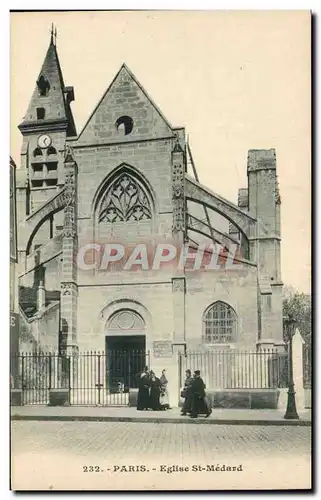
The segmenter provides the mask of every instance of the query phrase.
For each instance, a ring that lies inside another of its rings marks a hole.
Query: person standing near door
[[[146,366],[143,371],[138,374],[138,391],[137,406],[137,410],[148,410],[148,409],[150,405],[150,377],[148,367]]]

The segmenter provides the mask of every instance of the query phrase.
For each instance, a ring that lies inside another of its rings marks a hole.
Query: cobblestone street
[[[310,427],[217,425],[157,424],[102,422],[43,422],[13,421],[12,426],[12,485],[14,489],[41,488],[60,489],[115,489],[119,488],[148,489],[191,488],[197,489],[280,488],[307,488],[310,483],[310,447],[311,431]],[[242,471],[220,471],[206,470],[207,466],[242,466]],[[187,471],[169,469],[175,465],[188,467]],[[93,467],[93,472],[87,471],[85,467]],[[205,470],[193,470],[193,465]]]

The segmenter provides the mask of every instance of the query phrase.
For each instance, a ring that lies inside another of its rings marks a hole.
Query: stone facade
[[[73,87],[65,87],[55,45],[51,42],[24,120],[20,126],[23,139],[21,154],[21,167],[17,175],[19,286],[30,298],[29,313],[25,303],[19,303],[30,320],[36,313],[38,324],[42,317],[51,340],[43,344],[64,351],[104,350],[115,342],[115,337],[122,337],[124,346],[130,336],[144,338],[143,347],[152,352],[151,363],[155,368],[171,367],[178,351],[186,349],[199,350],[228,348],[255,349],[259,346],[282,346],[282,285],[280,265],[280,199],[277,182],[275,150],[250,150],[248,154],[248,187],[239,189],[237,205],[221,197],[194,179],[187,171],[187,152],[184,129],[171,126],[127,67],[123,65],[90,117],[81,133],[77,135],[70,106],[74,96]],[[211,244],[213,233],[216,241],[230,241],[238,247],[238,261],[227,269],[223,262],[219,269],[192,271],[170,262],[160,270],[154,269],[127,270],[116,265],[104,270],[91,266],[86,270],[77,264],[80,251],[90,244],[118,243],[127,248],[139,244],[147,244],[149,249],[160,243],[172,243],[178,248],[203,240]],[[38,314],[37,291],[43,285],[45,292],[44,308],[60,302],[59,325],[53,325],[52,315]],[[204,215],[198,223],[198,240],[188,218],[197,203]],[[167,341],[171,348],[167,353],[157,354],[155,344]],[[225,221],[224,230],[212,227],[215,213]],[[113,319],[123,310],[123,324],[116,328]],[[52,343],[52,329],[57,341]]]

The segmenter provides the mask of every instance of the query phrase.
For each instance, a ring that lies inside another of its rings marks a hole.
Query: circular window
[[[127,135],[131,133],[132,132],[134,123],[132,118],[128,116],[121,116],[121,117],[117,119],[116,124],[115,123],[118,132],[121,133],[123,133],[123,135]]]
[[[134,316],[131,312],[127,311],[124,311],[119,314],[117,319],[117,323],[120,329],[131,329],[133,326],[135,321],[135,317]]]

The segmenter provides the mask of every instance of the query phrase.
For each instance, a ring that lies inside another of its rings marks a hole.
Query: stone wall
[[[176,344],[186,342],[187,348],[197,350],[214,348],[203,343],[203,316],[206,309],[216,301],[224,301],[233,308],[237,316],[237,335],[232,347],[239,349],[253,349],[262,335],[264,341],[282,340],[282,286],[280,272],[280,211],[276,172],[275,150],[250,150],[248,158],[248,188],[239,191],[239,205],[253,217],[249,226],[250,258],[258,267],[243,264],[241,269],[234,269],[204,272],[187,272],[183,291],[175,295],[172,278],[182,278],[173,266],[168,266],[160,272],[152,270],[134,272],[114,269],[104,272],[73,269],[77,244],[73,241],[73,250],[64,254],[64,262],[59,254],[45,264],[45,287],[47,292],[60,290],[61,282],[68,282],[68,288],[62,296],[62,310],[66,304],[73,331],[72,343],[76,342],[80,350],[105,350],[106,324],[111,310],[128,305],[141,313],[146,325],[146,348],[152,351],[155,340],[169,340]],[[123,65],[78,137],[67,141],[72,147],[77,173],[77,238],[78,250],[93,242],[103,245],[110,242],[134,246],[141,241],[152,244],[172,241],[173,206],[175,179],[172,152],[178,135],[181,166],[185,147],[185,129],[173,129],[127,67]],[[140,221],[98,222],[98,209],[106,189],[121,171],[125,171],[141,182],[152,209],[152,219]],[[66,130],[57,129],[50,132],[53,147],[57,150],[58,174],[58,186],[63,186],[66,167],[63,153],[66,141]],[[29,133],[23,137],[21,166],[25,174],[34,161],[33,153],[37,146],[38,133]],[[36,190],[30,194],[33,210],[52,197],[57,188]],[[26,175],[18,181],[18,220],[25,219]],[[41,317],[38,332],[48,331],[49,344],[54,346],[53,331],[58,335],[59,324],[55,331],[53,317]],[[39,227],[33,243],[45,243],[48,236],[48,222]],[[33,290],[32,302],[36,285],[32,272],[23,276],[20,284]],[[246,216],[218,196],[217,208],[228,206],[233,217]],[[199,201],[216,197],[208,190],[189,180],[201,193]],[[23,257],[29,236],[21,231],[18,246]],[[61,228],[63,212],[54,224]],[[160,368],[163,362],[152,358],[152,362]],[[73,299],[67,302],[72,287]],[[56,249],[47,246],[49,253]],[[177,240],[184,236],[182,230]],[[202,211],[197,205],[197,213]]]
[[[137,312],[142,316],[146,326],[146,350],[152,350],[153,344],[153,340],[171,340],[173,332],[173,319],[172,308],[171,283],[156,284],[140,283],[142,284],[133,286],[120,285],[79,287],[78,292],[78,324],[80,325],[78,331],[78,342],[79,350],[105,350],[106,325],[110,316],[116,309],[128,308]]]
[[[204,312],[210,305],[216,301],[223,301],[230,305],[236,313],[238,320],[236,343],[233,345],[239,349],[244,349],[255,348],[257,340],[258,330],[257,299],[257,283],[256,268],[247,266],[242,270],[216,270],[199,273],[194,276],[194,272],[187,273],[186,317],[186,340],[189,348],[196,350],[213,347],[202,344],[203,324],[203,316]]]

